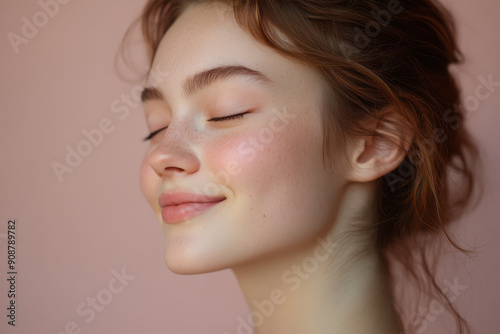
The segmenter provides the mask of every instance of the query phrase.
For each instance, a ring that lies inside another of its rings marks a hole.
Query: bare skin
[[[348,184],[341,210],[331,229],[316,240],[292,251],[288,251],[248,264],[233,268],[251,311],[256,314],[248,321],[255,321],[255,334],[286,333],[316,333],[320,334],[353,333],[381,334],[386,333],[403,333],[403,326],[394,307],[386,265],[376,246],[375,235],[369,233],[357,234],[349,231],[353,225],[366,227],[373,223],[373,208],[365,204],[373,195],[373,184]]]
[[[141,188],[161,224],[165,238],[165,261],[170,270],[179,274],[200,274],[229,268],[233,270],[250,307],[252,318],[245,317],[236,333],[249,333],[252,323],[256,334],[294,333],[335,334],[356,333],[394,334],[402,332],[402,325],[394,309],[386,266],[376,244],[376,235],[368,230],[352,232],[357,229],[371,227],[375,221],[375,180],[397,167],[405,155],[393,142],[404,146],[408,139],[396,130],[390,131],[379,122],[372,127],[381,136],[355,138],[348,143],[348,161],[338,160],[333,172],[327,172],[322,162],[322,131],[320,102],[324,89],[322,79],[313,69],[297,63],[259,44],[237,25],[230,11],[216,5],[193,5],[184,12],[166,33],[155,56],[148,85],[155,92],[143,103],[150,132],[169,126],[153,137],[141,168]],[[161,193],[174,191],[215,194],[227,198],[205,213],[177,224],[164,224],[158,198]],[[213,82],[190,95],[184,91],[186,79],[209,69],[234,65],[246,67],[264,74],[268,80],[255,80],[246,75],[238,75]],[[213,123],[212,118],[232,115],[250,110],[242,118]]]

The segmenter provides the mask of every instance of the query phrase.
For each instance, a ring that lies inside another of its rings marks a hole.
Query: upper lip
[[[194,193],[182,192],[175,192],[173,193],[162,193],[159,197],[159,205],[163,208],[167,206],[183,204],[184,203],[203,203],[218,202],[227,198],[223,196],[208,196]]]

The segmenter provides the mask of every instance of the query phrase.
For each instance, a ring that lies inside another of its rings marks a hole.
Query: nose
[[[165,131],[161,141],[149,154],[148,160],[151,167],[159,177],[171,176],[175,174],[191,174],[197,171],[200,166],[200,161],[196,154],[196,151],[187,133],[193,133],[184,123],[178,124],[173,120]]]

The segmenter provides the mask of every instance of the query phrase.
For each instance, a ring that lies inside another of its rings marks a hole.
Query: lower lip
[[[187,203],[176,205],[171,206],[167,206],[162,209],[162,218],[165,223],[170,224],[179,223],[186,220],[190,219],[196,216],[200,215],[223,201],[204,203]]]

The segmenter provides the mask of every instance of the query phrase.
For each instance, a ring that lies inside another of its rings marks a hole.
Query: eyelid
[[[151,133],[145,138],[144,137],[143,141],[147,141],[153,138],[155,135],[163,130],[168,128],[168,126],[166,126],[164,127],[159,129]]]
[[[250,112],[251,111],[247,111],[237,114],[230,115],[222,117],[213,118],[207,121],[213,122],[217,122],[229,120],[238,119],[243,117],[243,115],[244,115]]]
[[[241,113],[237,114],[230,115],[222,117],[213,118],[207,121],[214,122],[218,122],[242,118],[245,114],[250,113],[250,111],[246,111]],[[168,125],[164,127],[159,129],[151,133],[145,138],[144,137],[143,141],[147,141],[151,139],[157,134],[163,130],[168,128]]]

